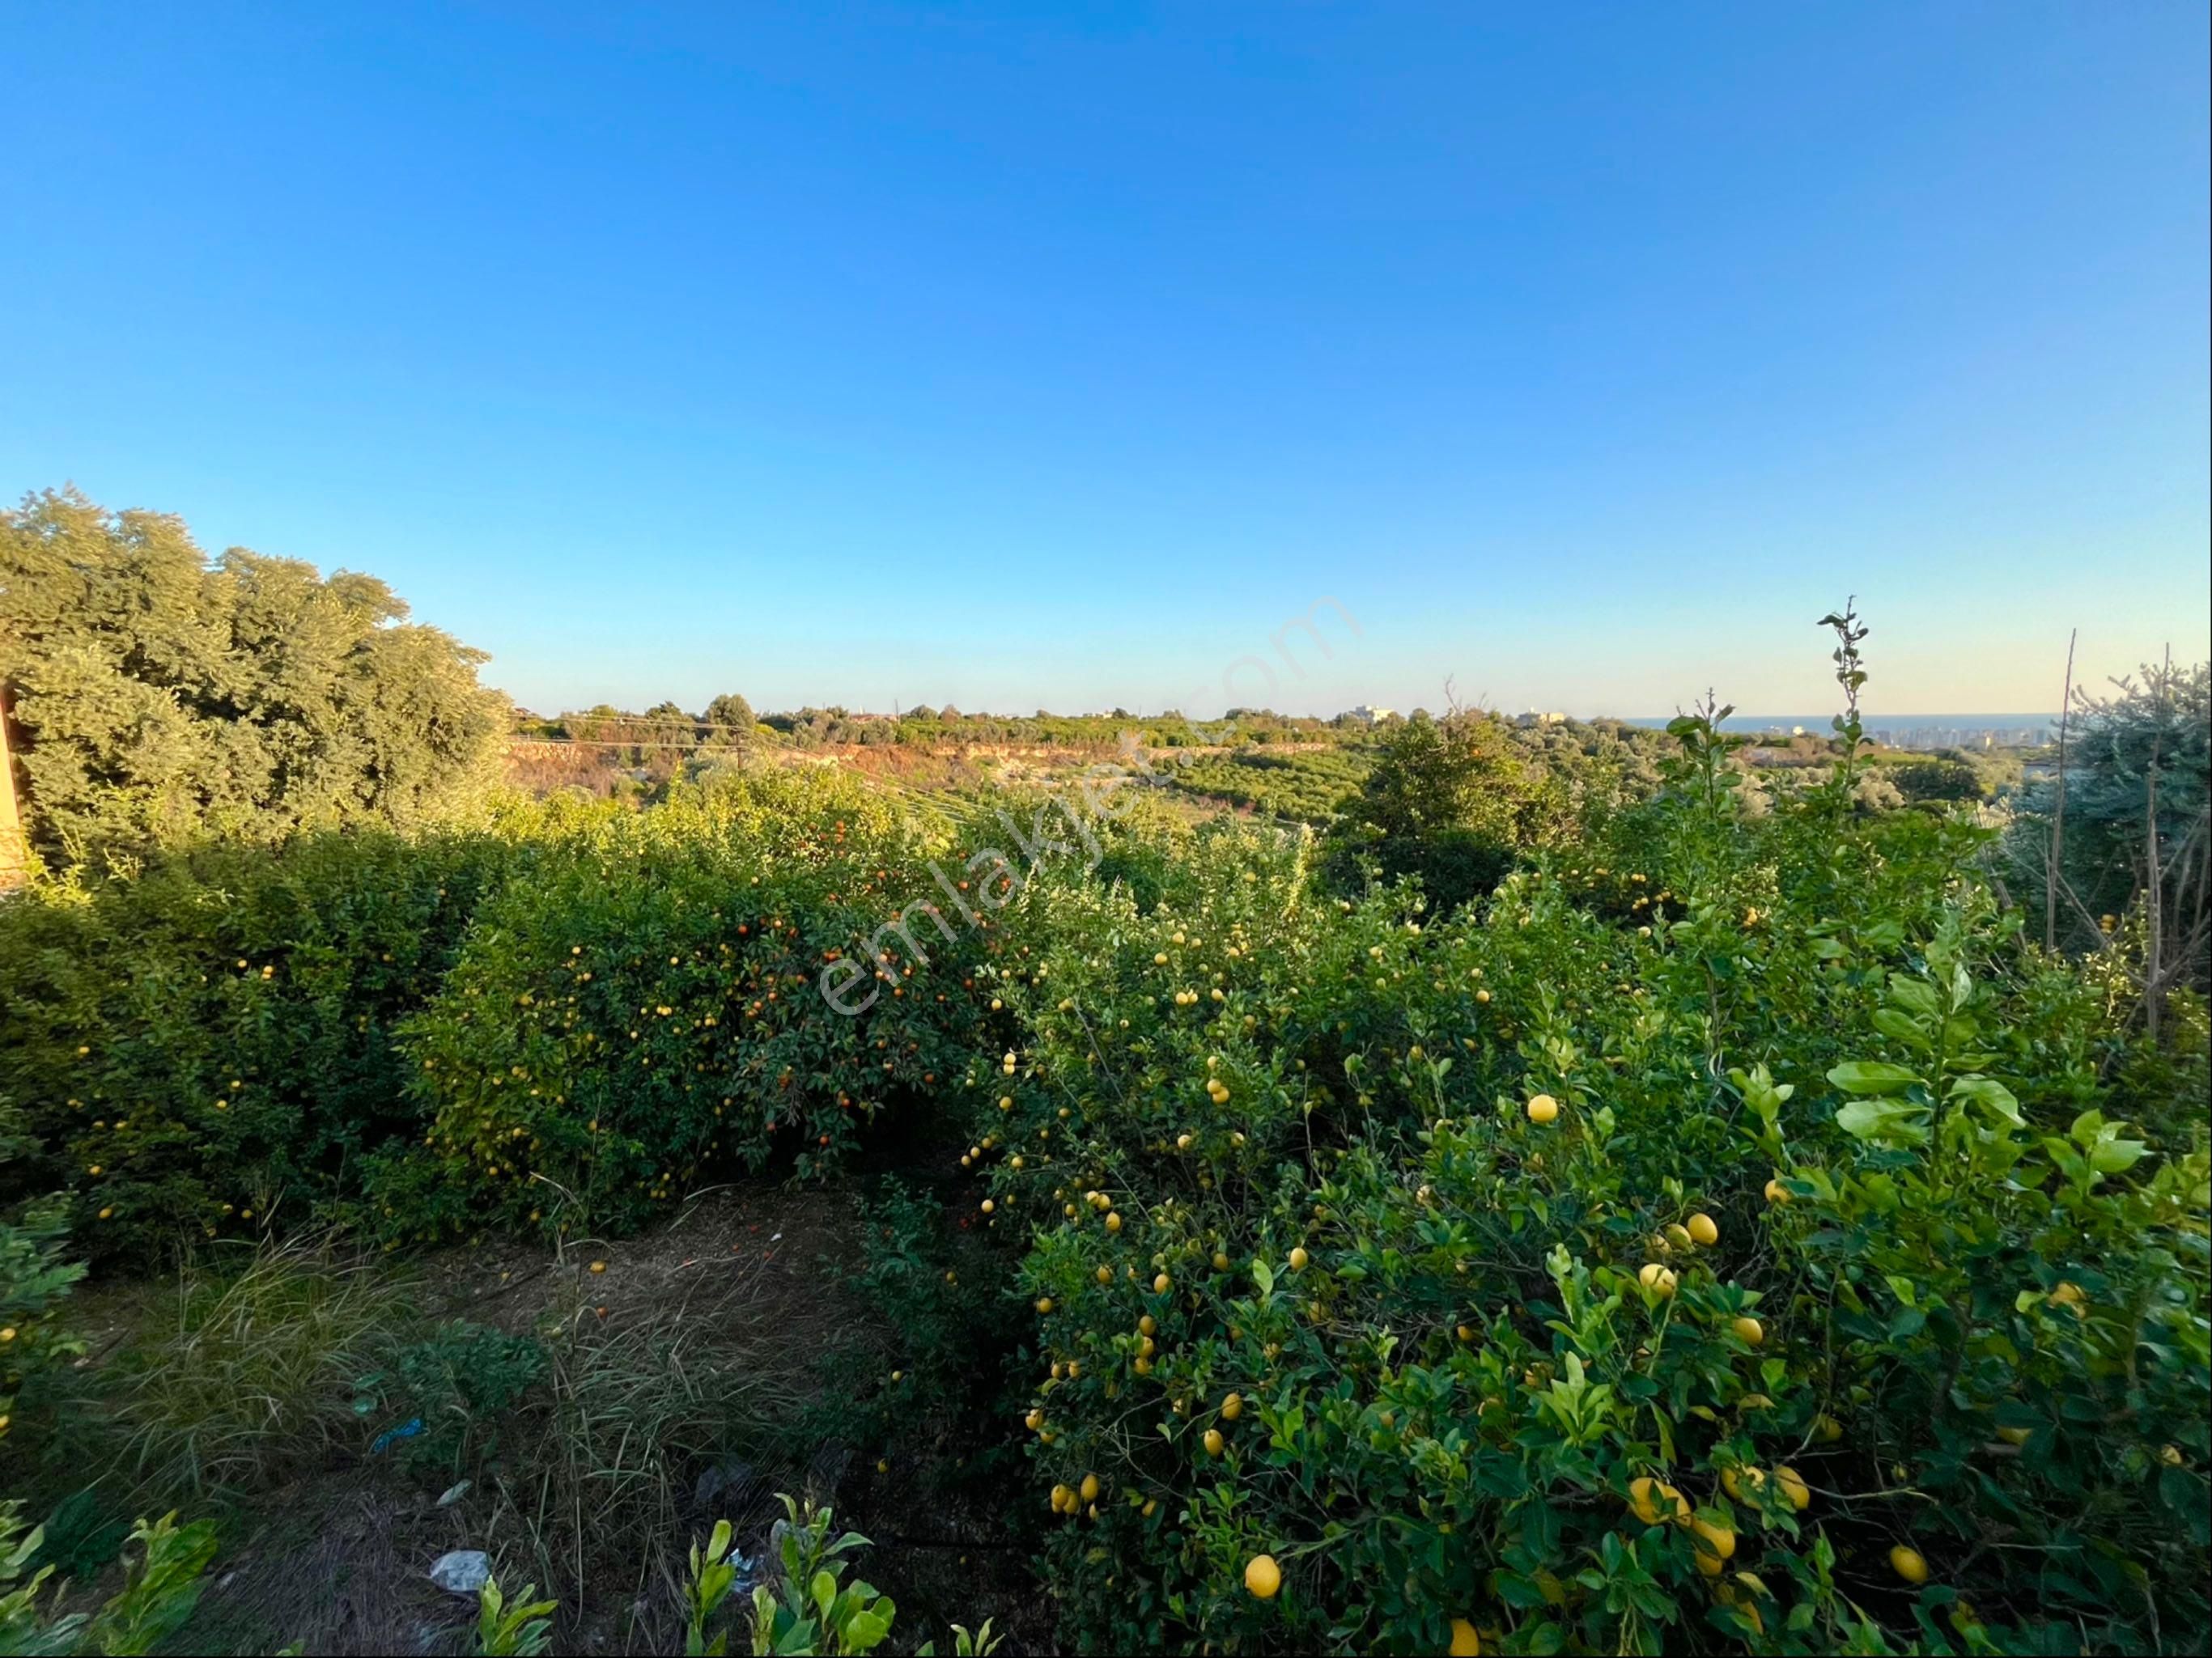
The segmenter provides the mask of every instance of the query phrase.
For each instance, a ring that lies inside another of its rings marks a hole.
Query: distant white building
[[[1398,711],[1391,708],[1359,705],[1348,711],[1352,717],[1370,725],[1399,718]]]
[[[1560,711],[1540,712],[1531,709],[1516,717],[1516,724],[1523,728],[1540,726],[1548,727],[1566,724],[1570,716]]]

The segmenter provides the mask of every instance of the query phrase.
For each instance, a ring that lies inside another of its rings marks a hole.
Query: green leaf
[[[1954,1082],[1948,1090],[1948,1098],[1966,1100],[1979,1105],[1995,1115],[2015,1127],[2026,1127],[2026,1121],[2015,1096],[2002,1084],[1990,1078],[1978,1076],[1962,1077]]]
[[[1929,1137],[1926,1108],[1900,1102],[1875,1099],[1854,1100],[1838,1109],[1835,1117],[1839,1127],[1856,1139],[1900,1144],[1923,1144]]]
[[[1938,995],[1934,987],[1923,981],[1893,974],[1889,986],[1889,999],[1899,1007],[1915,1016],[1931,1019],[1939,1016],[1942,1011]]]
[[[1930,1040],[1912,1018],[1893,1007],[1876,1010],[1871,1020],[1877,1031],[1921,1053],[1928,1053],[1933,1048]]]
[[[1828,1081],[1844,1091],[1857,1095],[1887,1095],[1897,1093],[1922,1080],[1917,1074],[1905,1067],[1884,1061],[1856,1060],[1841,1063],[1826,1072]]]
[[[2100,1174],[2118,1174],[2130,1168],[2149,1152],[2146,1143],[2137,1140],[2111,1139],[2101,1140],[2090,1152],[2090,1164]]]

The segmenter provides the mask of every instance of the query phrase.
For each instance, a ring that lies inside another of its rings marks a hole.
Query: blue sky
[[[1302,711],[1465,698],[1588,713],[1662,714],[1707,687],[1763,712],[1829,707],[1821,612],[1854,592],[1872,623],[1870,706],[1891,714],[2052,708],[2069,627],[2091,679],[2163,649],[2201,658],[2211,630],[2206,7],[1965,3],[1917,6],[432,7],[9,7],[0,113],[0,494],[75,482],[99,501],[179,512],[210,550],[235,544],[384,575],[429,620],[494,653],[487,677],[540,709],[744,691],[762,705],[1218,708],[1267,689],[1242,659],[1327,595],[1358,619],[1266,699]]]

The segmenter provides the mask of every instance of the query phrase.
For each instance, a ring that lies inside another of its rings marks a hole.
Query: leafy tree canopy
[[[210,562],[177,516],[140,511],[112,513],[68,489],[34,494],[0,518],[0,679],[10,690],[33,844],[46,857],[69,862],[125,856],[215,835],[271,842],[301,830],[370,822],[402,826],[451,812],[497,778],[507,702],[476,678],[484,656],[434,629],[406,622],[407,606],[379,579],[233,549]]]
[[[754,712],[747,699],[741,695],[732,692],[718,695],[709,701],[702,714],[702,720],[710,726],[722,728],[709,732],[710,740],[725,743],[741,744],[750,741],[756,721]]]

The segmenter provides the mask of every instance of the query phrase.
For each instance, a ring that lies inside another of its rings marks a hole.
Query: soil
[[[477,1602],[434,1586],[428,1570],[448,1550],[484,1549],[511,1600],[530,1573],[528,1546],[510,1495],[480,1479],[456,1495],[371,1454],[215,1513],[223,1542],[208,1589],[177,1650],[252,1652],[290,1646],[314,1654],[472,1652]],[[554,1253],[509,1238],[438,1252],[411,1265],[426,1324],[455,1317],[522,1334],[567,1320],[590,1321],[600,1331],[739,1316],[802,1343],[866,1327],[852,1292],[865,1176],[828,1188],[747,1183],[698,1193],[665,1225],[622,1242],[580,1241]],[[765,1563],[783,1491],[831,1504],[838,1529],[857,1529],[872,1540],[852,1570],[894,1599],[900,1610],[888,1651],[909,1651],[927,1639],[948,1650],[950,1625],[993,1620],[1009,1653],[1051,1650],[1051,1616],[1029,1563],[988,1482],[966,1477],[968,1452],[939,1423],[894,1421],[888,1442],[859,1447],[823,1434],[753,1463],[729,1458],[696,1470],[687,1536],[659,1539],[675,1559],[719,1517],[732,1521],[742,1555]],[[653,1578],[592,1577],[580,1606],[562,1605],[556,1623],[555,1651],[613,1654],[682,1649],[681,1602],[669,1573]],[[89,1292],[81,1309],[93,1366],[109,1361],[161,1305],[160,1284]],[[815,1366],[817,1392],[801,1420],[835,1424],[842,1401],[872,1390],[870,1376],[825,1375]],[[732,1647],[746,1643],[743,1611],[732,1620]]]

